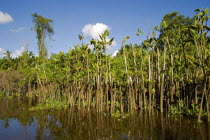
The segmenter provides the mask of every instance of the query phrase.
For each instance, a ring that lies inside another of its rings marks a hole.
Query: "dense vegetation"
[[[26,49],[21,56],[14,58],[10,57],[11,52],[7,51],[4,58],[0,60],[0,90],[3,95],[10,96],[18,93],[32,97],[38,96],[38,102],[43,103],[55,101],[61,101],[66,103],[70,106],[77,106],[78,108],[95,109],[99,112],[103,111],[116,112],[131,112],[135,110],[145,110],[150,112],[153,110],[167,111],[175,114],[185,114],[198,116],[198,121],[201,121],[202,116],[205,116],[210,123],[210,38],[208,32],[210,29],[207,25],[208,17],[208,9],[197,9],[195,16],[191,18],[180,15],[176,12],[170,13],[164,16],[161,24],[153,29],[151,36],[140,44],[132,44],[126,45],[126,41],[131,37],[127,36],[122,40],[122,46],[118,53],[115,57],[106,54],[107,47],[112,44],[113,38],[110,40],[106,39],[110,34],[107,29],[100,37],[100,39],[92,39],[89,44],[82,43],[77,45],[67,53],[61,52],[57,54],[53,54],[48,58],[45,43],[46,34],[52,36],[54,32],[51,24],[52,20],[44,18],[36,14],[33,14],[33,20],[35,24],[35,31],[37,35],[39,50],[39,56],[37,57]],[[139,28],[136,36],[141,36],[142,32]],[[94,45],[93,51],[87,46]],[[79,35],[79,40],[83,40],[83,35]],[[159,34],[157,38],[155,33]]]

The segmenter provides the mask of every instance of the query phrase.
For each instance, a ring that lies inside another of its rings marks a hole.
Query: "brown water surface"
[[[29,111],[29,107],[32,102],[25,98],[19,99],[15,98],[11,100],[5,99],[0,99],[0,140],[42,140],[48,139],[71,140],[123,140],[127,139],[134,140],[178,140],[176,139],[186,140],[190,139],[191,140],[210,140],[210,125],[205,122],[199,123],[194,119],[187,118],[182,116],[178,116],[162,114],[155,112],[150,114],[143,112],[137,112],[125,118],[123,117],[116,118],[107,113],[98,113],[93,110],[91,111],[87,111],[83,109],[78,110],[75,108],[71,108],[64,110],[33,111]]]

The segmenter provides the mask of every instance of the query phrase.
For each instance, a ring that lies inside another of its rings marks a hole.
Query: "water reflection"
[[[17,98],[13,100],[7,100],[5,99],[0,101],[0,139],[4,140],[14,139],[18,140],[29,139],[35,139],[39,140],[46,139],[59,139],[63,140],[67,139],[84,140],[103,140],[112,139],[116,140],[127,139],[135,139],[139,140],[144,139],[152,140],[163,139],[170,139],[174,140],[179,139],[210,139],[210,128],[208,124],[204,123],[197,123],[196,120],[191,119],[183,117],[173,116],[165,114],[159,114],[158,112],[154,112],[150,114],[143,112],[138,112],[126,118],[116,118],[112,117],[107,113],[97,113],[94,111],[87,111],[82,109],[78,110],[76,108],[72,108],[65,110],[36,111],[29,111],[28,107],[33,102],[23,98],[18,100]]]

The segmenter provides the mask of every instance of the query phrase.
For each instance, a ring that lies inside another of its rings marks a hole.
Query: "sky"
[[[49,54],[54,53],[59,53],[59,51],[68,52],[69,49],[81,42],[78,38],[78,34],[84,33],[85,38],[83,43],[88,43],[91,38],[97,39],[99,34],[101,34],[104,30],[108,29],[110,33],[109,39],[113,37],[115,38],[112,46],[109,46],[108,53],[112,54],[121,48],[121,43],[124,37],[127,35],[131,37],[128,42],[140,44],[149,34],[155,25],[160,25],[162,19],[165,14],[176,11],[183,15],[191,17],[195,14],[194,10],[199,8],[210,8],[210,0],[0,0],[0,58],[4,57],[4,52],[8,50],[12,52],[12,57],[18,57],[25,50],[24,48],[28,43],[28,50],[37,55],[38,53],[38,48],[36,34],[32,29],[35,25],[32,21],[32,14],[35,12],[43,17],[52,19],[54,23],[53,26],[55,34],[52,36],[52,40],[47,39],[47,46]],[[145,34],[139,37],[135,35],[139,27]]]

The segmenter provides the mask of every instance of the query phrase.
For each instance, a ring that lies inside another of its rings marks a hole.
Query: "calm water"
[[[176,139],[191,140],[210,140],[210,125],[206,123],[197,123],[196,120],[191,119],[183,117],[179,117],[175,116],[155,113],[150,114],[146,113],[136,113],[126,118],[116,118],[112,117],[108,114],[104,113],[97,113],[94,111],[77,110],[73,108],[65,110],[36,111],[29,111],[28,108],[30,103],[32,102],[22,98],[20,102],[17,98],[12,100],[8,100],[4,99],[0,100],[0,140],[44,140],[51,139],[70,140],[68,139],[77,140],[124,140],[128,139],[133,140],[158,140],[162,139],[178,140]]]

